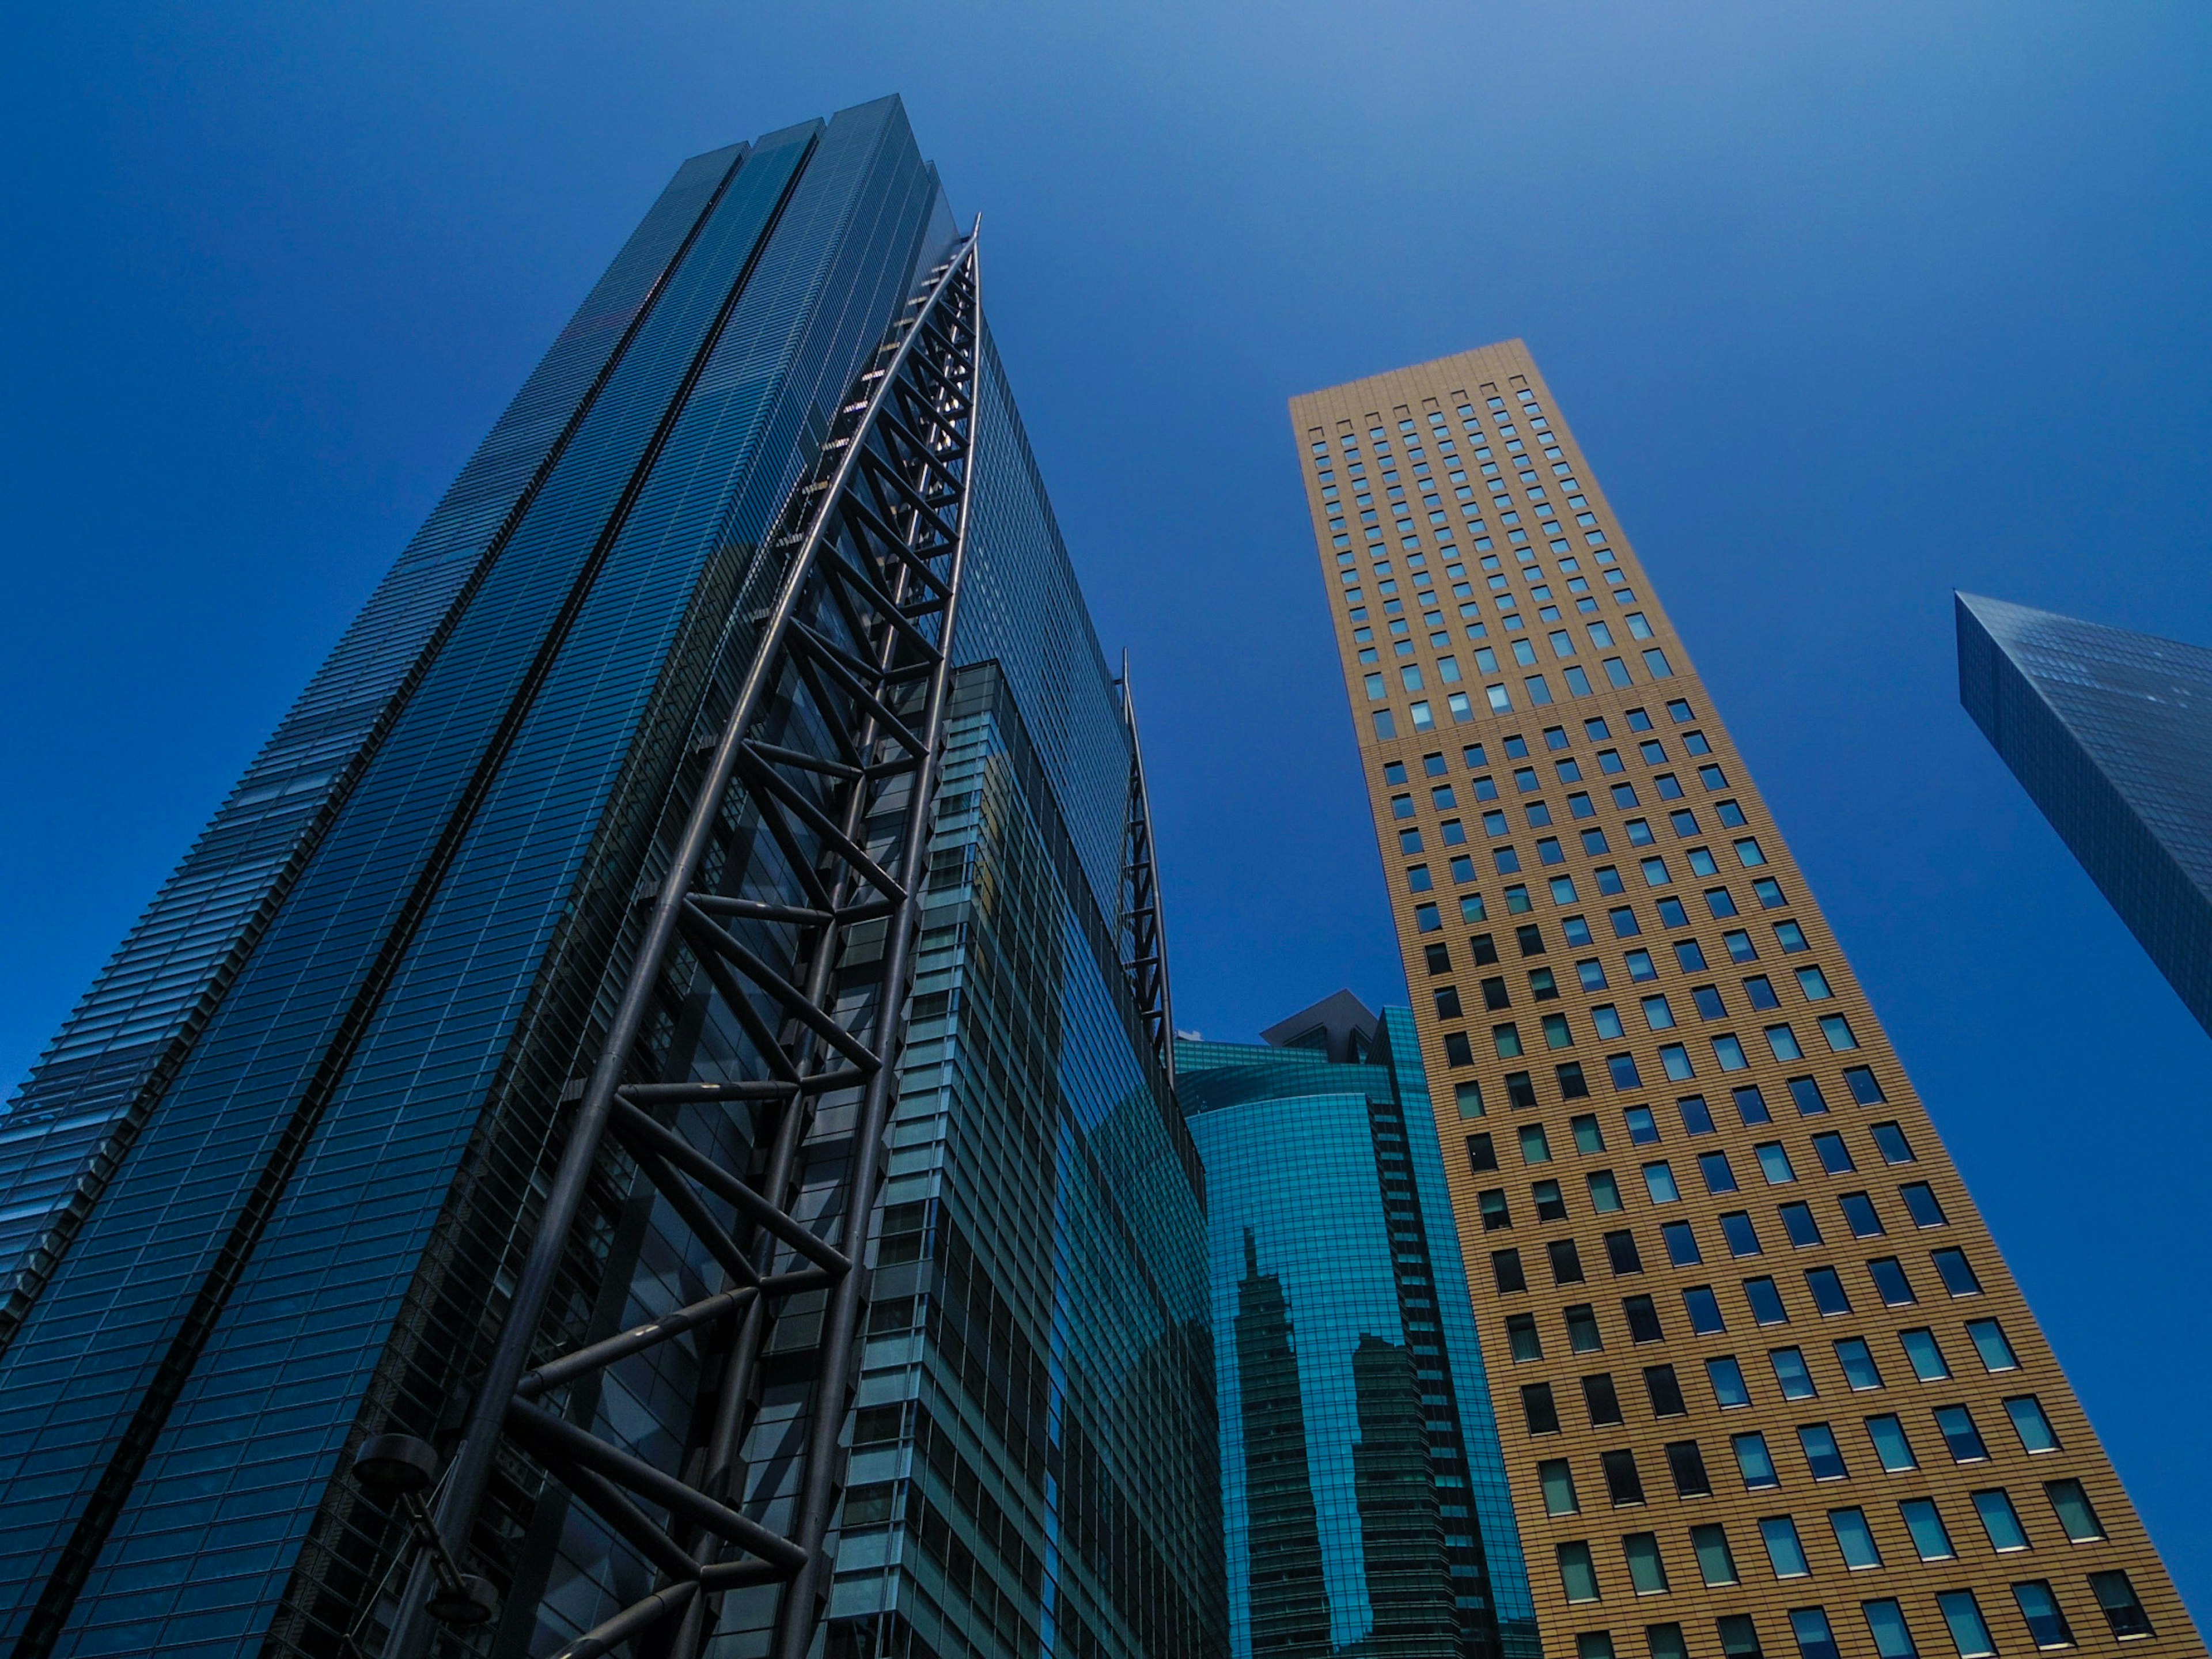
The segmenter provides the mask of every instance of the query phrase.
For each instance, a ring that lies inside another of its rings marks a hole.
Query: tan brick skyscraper
[[[2204,1646],[1525,348],[1515,340],[1295,398],[1291,408],[1447,1161],[1546,1652],[1560,1659],[1952,1659],[2057,1648],[2202,1655]]]

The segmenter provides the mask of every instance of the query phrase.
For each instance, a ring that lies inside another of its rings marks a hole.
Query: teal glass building
[[[1263,1046],[1180,1040],[1177,1085],[1206,1167],[1232,1653],[1238,1658],[1534,1659],[1540,1646],[1422,1065],[1408,1010],[1388,1009],[1377,1018],[1344,992],[1270,1030]]]
[[[2212,1033],[2212,650],[1961,592],[1954,598],[1961,703],[2202,1025]]]
[[[773,1164],[778,1004],[712,996],[713,962],[676,957],[647,1027],[669,1153],[716,1176],[684,1198],[614,1143],[589,1168],[532,1361],[653,1326],[665,1334],[544,1397],[633,1481],[627,1501],[503,1442],[454,1551],[496,1607],[487,1623],[428,1628],[403,1601],[425,1569],[398,1514],[347,1474],[367,1436],[412,1436],[453,1469],[670,841],[783,582],[792,517],[899,328],[973,252],[894,97],[685,161],[40,1060],[0,1126],[0,1649],[17,1656],[524,1654],[616,1650],[721,1659],[768,1652],[777,1590],[733,1572],[707,1583],[700,1524],[776,1528],[802,1500],[789,1471],[825,1291],[787,1302],[768,1339],[683,1312],[750,1291],[729,1264],[772,1230],[722,1197]],[[874,1221],[833,1577],[818,1586],[833,1655],[1216,1655],[1226,1650],[1201,1170],[1119,948],[1135,748],[981,310],[959,394],[965,574],[945,657],[953,667],[910,1006]],[[756,986],[823,977],[828,1006],[868,963],[865,919],[826,969],[802,956],[812,860],[849,842],[809,798],[775,814],[733,789],[696,888],[739,929]],[[855,1108],[826,1091],[791,1186],[800,1224],[829,1226]],[[610,1641],[587,1633],[659,1597],[689,1565],[682,1612]],[[817,765],[825,793],[884,767],[881,747]],[[779,757],[823,738],[778,690]],[[738,1418],[737,1463],[708,1486],[686,1486],[726,1430]],[[829,639],[808,672],[854,677]],[[753,1388],[723,1389],[744,1341]]]

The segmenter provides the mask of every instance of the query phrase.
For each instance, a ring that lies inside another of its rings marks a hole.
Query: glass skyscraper
[[[0,1123],[0,1644],[15,1654],[804,1653],[823,1619],[838,1654],[1215,1655],[1225,1645],[1201,1174],[1132,951],[1133,826],[1144,817],[1132,715],[1102,657],[980,307],[977,257],[892,98],[686,161],[72,1016]]]
[[[2212,1032],[2212,650],[1960,592],[1954,598],[1961,703],[2196,1017]]]
[[[1266,1047],[1184,1040],[1177,1043],[1178,1087],[1206,1165],[1232,1651],[1237,1658],[1534,1659],[1534,1625],[1411,1012],[1387,1009],[1378,1019],[1342,993],[1272,1029]]]

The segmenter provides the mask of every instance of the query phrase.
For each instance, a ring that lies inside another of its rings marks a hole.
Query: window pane
[[[1978,1320],[1967,1322],[1966,1329],[1979,1358],[1988,1370],[1996,1372],[2016,1369],[2018,1362],[1996,1320]]]
[[[1900,1512],[1920,1559],[1925,1563],[1953,1559],[1956,1555],[1944,1523],[1933,1501],[1923,1498],[1908,1500],[1900,1504]]]
[[[1894,1415],[1886,1414],[1867,1418],[1865,1424],[1869,1439],[1876,1453],[1879,1463],[1885,1472],[1894,1473],[1913,1469],[1918,1465],[1899,1419]]]
[[[1578,1503],[1570,1463],[1565,1460],[1551,1460],[1540,1462],[1538,1468],[1540,1483],[1547,1514],[1556,1516],[1574,1514],[1578,1510]]]
[[[1566,1599],[1571,1602],[1597,1601],[1599,1594],[1590,1552],[1588,1544],[1577,1542],[1560,1545],[1557,1553],[1558,1565]]]
[[[1731,1443],[1741,1475],[1747,1490],[1756,1490],[1774,1487],[1779,1485],[1778,1477],[1762,1433],[1752,1432],[1734,1437]]]
[[[1939,1606],[1961,1659],[1979,1659],[1996,1651],[1974,1594],[1968,1589],[1943,1593],[1938,1596]]]
[[[2089,1574],[2090,1587],[2116,1638],[2151,1635],[2154,1631],[2124,1571],[2110,1571]]]
[[[1875,1568],[1881,1565],[1881,1556],[1863,1510],[1854,1506],[1830,1510],[1828,1516],[1832,1533],[1847,1567],[1855,1570]]]
[[[2073,1644],[2072,1632],[2045,1581],[2033,1581],[2013,1585],[2013,1594],[2032,1638],[2039,1648],[2059,1647]]]
[[[1664,1593],[1670,1586],[1660,1556],[1656,1534],[1644,1533],[1628,1535],[1622,1540],[1623,1550],[1629,1569],[1632,1587],[1638,1595]]]
[[[1972,1494],[1974,1507],[1992,1548],[2000,1553],[2027,1549],[2028,1541],[2008,1494],[2002,1490],[1986,1490]]]
[[[1792,1631],[1802,1659],[1838,1659],[1838,1651],[1825,1611],[1817,1607],[1794,1609],[1790,1615]]]
[[[1879,1659],[1917,1659],[1917,1651],[1898,1601],[1884,1599],[1863,1602],[1862,1609]]]
[[[1692,1545],[1703,1581],[1708,1587],[1732,1584],[1738,1581],[1736,1569],[1723,1528],[1717,1524],[1694,1526],[1691,1530]]]
[[[2103,1539],[2106,1533],[2079,1480],[2068,1479],[2046,1483],[2045,1491],[2069,1540],[2079,1543]]]
[[[1761,1540],[1776,1578],[1808,1576],[1810,1570],[1792,1519],[1787,1516],[1762,1519],[1759,1523]]]
[[[2008,1399],[2003,1405],[2025,1450],[2031,1454],[2057,1450],[2058,1445],[2053,1431],[2036,1397],[2031,1395]]]

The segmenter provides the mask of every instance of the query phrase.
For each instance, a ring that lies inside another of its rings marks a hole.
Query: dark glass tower
[[[687,161],[72,1017],[0,1124],[0,1237],[11,1271],[0,1328],[0,1645],[16,1654],[805,1653],[824,1618],[836,1653],[1212,1654],[1224,1645],[1201,1179],[1158,1036],[1165,998],[1154,934],[1133,721],[1100,653],[980,308],[977,258],[893,98]]]
[[[1534,1620],[1421,1062],[1407,1011],[1373,1015],[1346,992],[1271,1027],[1265,1046],[1179,1041],[1178,1085],[1209,1176],[1208,1231],[1220,1391],[1232,1651],[1241,1659],[1523,1659],[1537,1653]]]
[[[1966,708],[2195,1016],[2212,1032],[2212,650],[1960,592],[1955,597],[1960,699]]]

